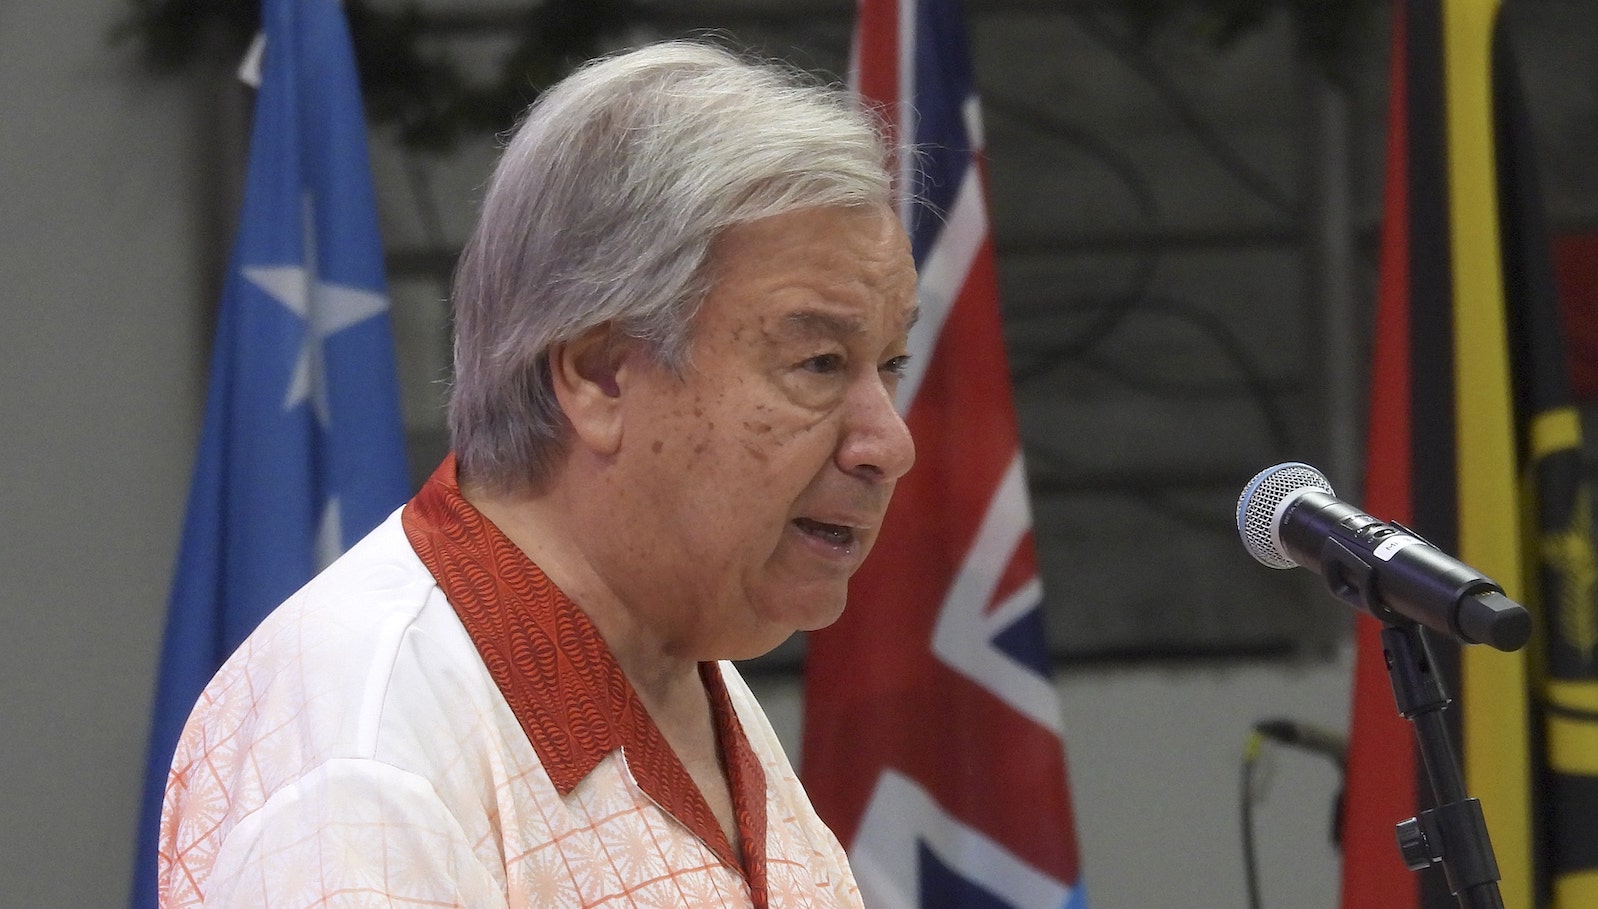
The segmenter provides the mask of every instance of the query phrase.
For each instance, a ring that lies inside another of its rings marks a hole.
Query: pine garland
[[[397,10],[383,10],[365,0],[344,0],[368,116],[375,124],[393,129],[399,142],[412,149],[439,153],[451,152],[463,139],[506,129],[539,92],[585,60],[602,52],[602,41],[637,20],[628,0],[547,0],[529,8],[506,34],[515,41],[490,78],[472,78],[446,50],[427,14],[414,1]],[[196,63],[214,34],[229,53],[241,56],[260,26],[260,0],[128,0],[134,9],[113,35],[117,40],[138,42],[146,64],[157,73],[174,73]]]
[[[464,138],[505,130],[538,93],[583,61],[603,52],[604,40],[645,19],[633,0],[547,0],[531,5],[506,34],[515,41],[491,78],[470,78],[439,39],[437,21],[414,0],[397,9],[382,9],[367,0],[345,0],[368,115],[375,124],[392,128],[401,144],[412,149],[441,153],[452,151]],[[1105,10],[1120,14],[1135,41],[1145,42],[1166,29],[1179,30],[1219,48],[1225,48],[1282,9],[1291,12],[1299,24],[1301,49],[1336,78],[1360,32],[1368,25],[1379,0],[1105,0]],[[260,0],[127,0],[132,8],[113,36],[141,44],[145,62],[157,72],[176,72],[196,62],[213,35],[221,37],[229,52],[241,55],[259,28]]]

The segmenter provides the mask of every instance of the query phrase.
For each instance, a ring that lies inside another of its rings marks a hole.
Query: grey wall
[[[105,41],[116,2],[64,0],[50,3],[7,3],[0,11],[0,281],[5,325],[0,331],[0,604],[6,627],[0,647],[0,904],[66,908],[115,904],[125,892],[155,655],[195,435],[203,371],[205,303],[201,289],[199,148],[195,100],[187,85],[134,79]]]

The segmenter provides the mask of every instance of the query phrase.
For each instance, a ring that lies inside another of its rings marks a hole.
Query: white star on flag
[[[330,428],[331,418],[325,387],[325,358],[323,346],[327,337],[386,311],[389,303],[385,295],[364,288],[322,282],[309,256],[307,265],[255,266],[243,268],[244,276],[276,301],[308,323],[303,342],[283,405],[286,411],[309,399],[323,430]]]
[[[283,403],[285,413],[308,400],[323,432],[331,430],[332,418],[325,383],[325,342],[328,337],[387,311],[387,295],[365,288],[322,281],[317,266],[313,200],[308,194],[304,199],[304,262],[296,265],[248,266],[241,269],[245,278],[306,323],[299,352]],[[316,539],[317,569],[325,568],[343,550],[342,517],[338,496],[334,493],[325,501]]]

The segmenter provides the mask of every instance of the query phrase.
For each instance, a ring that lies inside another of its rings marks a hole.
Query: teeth
[[[822,538],[834,544],[841,545],[848,544],[852,540],[853,531],[850,527],[825,523],[806,518],[799,518],[795,523],[805,532]]]

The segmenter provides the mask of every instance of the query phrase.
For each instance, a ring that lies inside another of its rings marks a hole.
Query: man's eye
[[[823,374],[838,372],[843,367],[843,356],[836,354],[823,354],[805,360],[801,363],[802,368],[814,373]]]
[[[882,365],[881,370],[884,372],[896,377],[902,377],[907,371],[911,358],[909,355],[900,355],[890,359]]]

